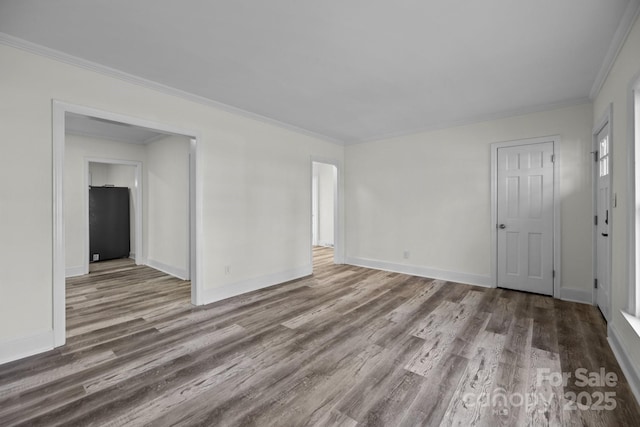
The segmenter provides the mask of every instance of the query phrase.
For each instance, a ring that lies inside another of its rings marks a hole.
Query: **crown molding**
[[[174,96],[240,116],[276,126],[284,129],[343,146],[344,142],[335,138],[312,131],[236,107],[150,80],[121,71],[101,64],[90,61],[53,49],[4,33],[0,31],[0,43],[15,48],[88,70],[169,95]]]
[[[601,90],[626,39],[640,13],[640,0],[630,0],[627,6],[609,47],[602,64],[591,89],[589,96],[592,100],[596,98]]]
[[[111,77],[133,84],[241,116],[342,146],[359,144],[449,128],[463,126],[477,123],[572,106],[590,102],[593,96],[555,103],[539,105],[476,116],[468,119],[448,121],[422,127],[379,135],[362,139],[342,140],[305,129],[223,103],[137,76],[34,43],[0,32],[0,43],[12,47]],[[640,10],[640,0],[630,0],[629,4],[610,47],[607,56],[609,63],[605,68],[606,60],[599,74],[600,83],[598,87],[599,91],[618,53]],[[595,82],[592,94],[599,79]]]
[[[588,97],[582,97],[576,99],[554,103],[544,104],[528,107],[513,109],[490,114],[480,115],[467,119],[448,121],[435,124],[429,126],[406,131],[402,131],[364,139],[360,140],[345,141],[346,146],[391,139],[406,136],[427,132],[470,125],[490,121],[520,116],[530,114],[559,109],[585,104],[592,103]]]

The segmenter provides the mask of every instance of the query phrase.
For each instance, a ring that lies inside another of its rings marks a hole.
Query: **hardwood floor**
[[[482,288],[350,266],[333,266],[331,249],[315,248],[313,276],[201,307],[190,306],[190,284],[127,261],[96,265],[90,275],[67,280],[67,344],[53,351],[0,366],[0,425],[137,425],[372,426],[457,425],[502,426],[549,425],[638,426],[640,410],[607,344],[605,325],[596,308],[513,291]],[[618,376],[616,385],[580,386],[578,368],[600,373],[601,368]],[[563,372],[572,374],[564,386],[556,378]],[[609,407],[615,405],[613,410],[593,410],[594,405]]]

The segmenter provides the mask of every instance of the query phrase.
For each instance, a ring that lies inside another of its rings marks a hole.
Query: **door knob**
[[[501,229],[505,229],[506,227],[506,225],[504,224],[500,224],[498,227]]]

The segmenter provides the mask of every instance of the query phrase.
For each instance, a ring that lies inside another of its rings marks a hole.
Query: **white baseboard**
[[[427,267],[399,264],[376,260],[352,257],[347,257],[346,264],[386,271],[396,272],[411,275],[442,280],[491,288],[495,287],[491,282],[491,278],[487,276],[441,270]]]
[[[282,272],[275,273],[261,277],[245,280],[215,288],[203,290],[201,300],[204,305],[256,290],[279,284],[304,277],[312,274],[312,265],[302,267]]]
[[[65,270],[65,277],[69,278],[70,277],[74,277],[81,276],[87,274],[85,271],[85,266],[76,266],[74,267],[67,267]]]
[[[178,268],[150,259],[146,259],[144,264],[150,267],[163,272],[170,275],[178,278],[182,280],[189,280],[189,272],[185,269]]]
[[[567,288],[560,288],[560,299],[567,301],[582,303],[592,305],[592,293],[591,291],[575,289]]]
[[[54,348],[54,332],[51,330],[23,337],[0,342],[0,365],[16,360],[30,356],[50,350]]]
[[[632,392],[637,402],[640,404],[640,373],[637,368],[631,361],[628,355],[628,351],[624,343],[620,340],[620,336],[613,324],[609,322],[608,327],[608,341],[613,352],[626,378]]]

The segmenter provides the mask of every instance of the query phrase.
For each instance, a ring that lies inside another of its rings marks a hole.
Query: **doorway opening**
[[[606,321],[610,319],[611,244],[610,231],[612,227],[611,178],[613,164],[611,130],[612,105],[609,105],[603,116],[593,130],[593,149],[592,153],[594,157],[593,178],[593,196],[594,222],[593,243],[594,277],[593,302],[598,306]]]
[[[329,263],[333,264],[338,263],[339,255],[338,247],[339,241],[339,220],[338,207],[339,203],[338,190],[338,166],[334,163],[322,161],[312,161],[312,170],[311,193],[312,197],[311,210],[311,251],[312,265],[316,267],[323,264]]]
[[[89,262],[101,256],[90,252],[89,227],[89,189],[94,183],[96,188],[128,188],[133,213],[129,219],[130,253],[124,254],[131,264],[143,264],[187,282],[191,303],[195,305],[200,304],[200,249],[199,240],[201,219],[196,174],[198,133],[166,125],[85,107],[53,101],[54,189],[53,314],[54,322],[54,347],[62,346],[66,340],[66,276],[78,276],[89,272]]]
[[[86,158],[85,168],[89,187],[85,207],[85,217],[88,221],[85,233],[85,248],[89,248],[86,254],[83,274],[88,274],[91,270],[91,264],[111,259],[124,258],[131,258],[136,265],[142,264],[142,233],[143,229],[142,212],[142,162],[126,160],[112,160],[101,158]],[[67,277],[73,276],[67,268]]]
[[[495,286],[553,296],[559,299],[560,267],[559,259],[560,247],[557,165],[555,150],[559,136],[511,141],[491,144],[491,178],[492,278]]]

